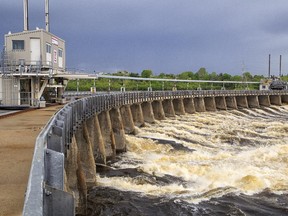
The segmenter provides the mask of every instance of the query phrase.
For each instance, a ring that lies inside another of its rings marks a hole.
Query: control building
[[[45,100],[51,100],[52,96],[56,100],[61,100],[61,96],[64,91],[65,85],[67,81],[59,75],[64,74],[66,61],[65,56],[65,42],[64,40],[49,32],[49,13],[48,9],[49,4],[48,0],[46,0],[45,8],[46,20],[46,30],[42,29],[30,30],[28,28],[28,0],[23,0],[24,10],[24,31],[17,33],[10,33],[6,34],[4,39],[5,45],[2,55],[0,74],[0,106],[43,106]]]

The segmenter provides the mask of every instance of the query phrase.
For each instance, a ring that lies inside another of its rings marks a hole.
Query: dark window
[[[47,43],[46,44],[46,53],[50,53],[51,55],[51,45]]]
[[[14,50],[24,50],[24,40],[12,40],[13,51]]]
[[[63,57],[63,50],[61,49],[58,50],[58,55],[59,57]]]

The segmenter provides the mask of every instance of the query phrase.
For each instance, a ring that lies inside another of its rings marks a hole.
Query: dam
[[[103,210],[91,206],[91,202],[98,199],[101,189],[104,199],[120,193],[98,186],[113,185],[119,189],[124,186],[115,181],[106,179],[97,172],[99,167],[111,168],[110,161],[117,161],[117,157],[128,152],[132,154],[136,151],[139,156],[139,160],[133,161],[138,167],[139,172],[145,173],[150,166],[143,167],[139,164],[140,156],[145,148],[137,152],[137,148],[141,148],[141,137],[134,137],[141,130],[149,134],[149,129],[158,133],[160,129],[154,125],[161,125],[165,126],[164,130],[170,133],[168,123],[178,125],[182,124],[187,128],[191,127],[184,122],[191,122],[195,119],[199,120],[189,132],[197,133],[201,140],[207,139],[212,124],[202,116],[207,116],[213,123],[218,124],[231,133],[227,135],[219,134],[214,139],[226,139],[234,145],[236,150],[225,145],[220,147],[231,151],[215,155],[227,162],[228,167],[235,170],[239,168],[230,165],[233,160],[244,161],[247,157],[240,156],[233,159],[233,152],[241,148],[237,144],[255,134],[245,130],[242,137],[233,137],[233,133],[242,134],[236,129],[232,131],[212,116],[220,113],[220,118],[228,121],[232,119],[241,126],[249,123],[250,115],[246,116],[247,109],[256,109],[260,108],[266,110],[261,118],[269,121],[280,116],[281,109],[274,109],[288,102],[288,91],[282,91],[187,91],[152,91],[152,87],[148,87],[148,92],[130,92],[108,93],[87,97],[73,101],[62,108],[50,119],[47,125],[43,127],[43,121],[34,123],[37,127],[28,128],[27,135],[32,128],[34,134],[42,129],[36,141],[33,159],[25,197],[23,215],[86,215]],[[131,79],[141,81],[151,81],[152,80],[138,77],[117,77],[87,73],[83,74],[74,74],[66,70],[66,44],[63,39],[50,32],[49,15],[49,1],[45,0],[45,29],[29,29],[28,10],[28,0],[23,0],[24,18],[24,31],[13,33],[9,32],[4,36],[5,46],[2,56],[2,65],[0,73],[0,105],[11,106],[45,107],[45,101],[53,89],[56,102],[62,103],[64,90],[69,79],[96,79],[100,78],[115,79]],[[188,209],[191,214],[198,207],[186,205],[191,199],[194,201],[201,198],[207,199],[233,189],[237,184],[249,191],[254,182],[263,187],[269,184],[258,177],[248,173],[233,185],[225,185],[219,180],[225,180],[217,173],[217,166],[209,166],[205,161],[210,161],[211,157],[199,154],[201,148],[182,146],[176,141],[161,137],[159,133],[147,138],[161,142],[170,142],[170,147],[161,146],[164,154],[175,154],[178,158],[164,158],[164,162],[171,159],[171,166],[177,174],[175,178],[165,165],[168,175],[160,176],[161,172],[155,168],[148,170],[148,174],[141,176],[135,180],[137,186],[128,181],[120,181],[134,189],[149,182],[151,191],[166,194],[161,190],[150,186],[158,179],[161,183],[171,183],[178,193],[186,197],[177,196],[172,200],[172,204]],[[279,173],[275,174],[276,183],[272,186],[280,193],[285,189],[282,165],[285,160],[285,146],[276,146],[276,150],[269,154],[269,149],[261,149],[260,154],[249,154],[255,163],[262,164],[261,157],[264,153],[271,162],[277,161],[275,167],[279,166]],[[185,172],[174,164],[178,160],[192,165],[199,162],[200,167],[186,168],[201,174],[211,175],[215,181],[210,184],[205,184],[205,178],[201,179],[203,184],[199,184],[203,190],[199,191],[192,190],[193,196],[187,192],[197,179],[190,180],[187,176],[194,172]],[[248,84],[257,82],[199,80],[185,80],[151,79],[160,82],[189,82],[222,83]],[[280,134],[286,131],[284,122],[281,128],[273,121],[275,131]],[[198,152],[194,155],[184,155],[170,149],[171,145],[176,150],[180,148],[184,152]],[[280,204],[287,203],[283,197],[279,197],[266,191],[274,200],[279,200]],[[258,123],[255,127],[258,131],[262,131],[268,121]],[[202,148],[206,147],[199,141],[179,136],[187,141],[196,142]],[[44,110],[46,120],[56,110]],[[19,179],[24,178],[24,171],[20,165],[16,172],[22,175]],[[207,127],[205,133],[198,128],[202,121]],[[231,207],[229,214],[241,213],[241,209],[235,209]],[[225,116],[226,110],[235,111],[233,115]],[[235,197],[231,198],[247,201],[246,196]],[[232,182],[235,173],[231,172],[227,175]],[[159,157],[155,152],[146,151],[148,155]],[[274,133],[268,133],[267,138],[274,140]],[[151,141],[146,141],[150,149],[155,147]],[[174,192],[172,187],[166,187],[167,193]],[[207,150],[216,149],[210,142]],[[251,111],[253,115],[260,115],[261,111]],[[224,203],[232,200],[229,196],[224,198]],[[261,167],[268,173],[270,167]],[[252,198],[258,200],[262,199],[261,195]],[[209,168],[216,171],[206,174]],[[224,173],[226,166],[218,171]],[[156,202],[164,206],[161,199]],[[187,162],[185,157],[194,159]],[[240,202],[241,206],[245,206],[246,202]],[[259,137],[265,140],[266,136],[262,135]],[[131,202],[119,197],[126,203]],[[241,121],[236,121],[239,114]],[[210,189],[207,193],[203,188]],[[281,208],[279,215],[284,212]],[[214,159],[211,164],[216,163]],[[253,147],[253,142],[249,142]],[[136,215],[140,215],[132,211]]]
[[[23,215],[75,215],[73,214],[85,215],[87,210],[87,191],[97,185],[96,176],[96,164],[105,166],[109,161],[115,159],[118,153],[127,151],[125,135],[137,134],[137,128],[176,116],[203,112],[211,113],[223,110],[240,110],[250,108],[255,108],[275,106],[280,106],[288,102],[288,91],[165,91],[161,92],[126,92],[97,95],[85,98],[69,103],[54,116],[37,138],[24,207]]]

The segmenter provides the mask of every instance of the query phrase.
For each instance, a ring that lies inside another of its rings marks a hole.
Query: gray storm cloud
[[[288,15],[288,2],[284,0],[271,1],[267,0],[176,0],[160,0],[156,1],[148,0],[84,0],[80,1],[72,0],[64,0],[60,1],[50,0],[51,32],[66,40],[67,54],[67,67],[91,71],[111,71],[121,69],[133,72],[139,72],[147,68],[151,69],[156,73],[177,73],[185,71],[196,71],[201,67],[206,67],[209,72],[240,74],[243,62],[249,72],[256,74],[267,74],[268,55],[272,53],[272,69],[277,74],[278,55],[283,55],[283,72],[287,74],[288,70],[288,57],[287,36],[288,28],[286,22]],[[1,0],[0,12],[1,26],[0,30],[2,37],[9,31],[18,32],[23,30],[22,3],[16,0]],[[29,0],[30,26],[33,30],[37,27],[44,28],[44,1]],[[3,48],[4,39],[2,39],[0,44]]]

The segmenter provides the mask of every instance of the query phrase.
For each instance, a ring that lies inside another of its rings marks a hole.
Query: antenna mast
[[[24,17],[24,31],[28,31],[29,29],[28,14],[28,0],[23,0]]]
[[[271,73],[270,75],[271,65],[271,54],[269,54],[269,60],[268,73],[268,78],[270,78],[270,77]]]
[[[279,70],[279,79],[281,77],[282,71],[282,55],[280,55],[280,59]]]
[[[49,15],[49,0],[45,0],[45,23],[46,31],[49,32],[50,30]]]

